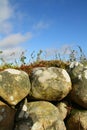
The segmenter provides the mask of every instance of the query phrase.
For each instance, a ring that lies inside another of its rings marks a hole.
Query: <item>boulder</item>
[[[66,130],[65,124],[64,123],[58,110],[57,107],[50,103],[45,101],[37,101],[35,102],[36,101],[27,103],[27,105],[24,104],[22,108],[22,110],[19,114],[20,116],[20,114],[23,110],[23,108],[25,112],[21,119],[22,123],[20,123],[20,119],[16,124],[15,130],[45,130],[43,129],[48,130],[54,130],[52,129],[59,130]],[[28,120],[28,122],[25,122],[25,120]],[[26,112],[25,110],[24,108],[26,108]]]
[[[66,130],[65,126],[63,121],[59,120],[53,123],[54,122],[50,120],[50,121],[45,119],[43,120],[38,121],[32,126],[31,130]]]
[[[68,94],[72,88],[71,85],[71,81],[69,76],[67,72],[65,72],[67,71],[61,68],[53,67],[45,68],[47,67],[37,67],[39,68],[34,68],[30,77],[32,89],[31,87],[31,93],[32,97],[35,97],[33,98],[41,100],[54,101],[59,101],[63,99]]]
[[[0,130],[13,130],[14,124],[14,118],[16,110],[15,112],[15,110],[11,108],[7,105],[4,103],[0,101]]]
[[[83,107],[87,109],[87,69],[85,70],[83,70],[80,74],[80,79],[78,80],[74,83],[73,82],[72,91],[70,92],[70,96],[73,101]]]
[[[66,125],[67,129],[68,130],[87,130],[87,110],[79,110],[73,109],[75,110],[72,110],[71,114],[68,120],[67,121]]]
[[[57,107],[59,112],[62,119],[63,121],[67,116],[69,110],[68,109],[68,108],[67,104],[65,102],[61,102],[57,104],[56,107]]]
[[[75,62],[71,62],[69,68],[70,76],[72,80],[80,79],[80,75],[84,69],[84,65],[82,63],[74,61]]]
[[[15,105],[19,102],[26,96],[29,94],[31,86],[30,83],[29,79],[28,74],[23,71],[21,71],[14,69],[5,69],[5,70],[0,72],[0,96],[11,105]]]

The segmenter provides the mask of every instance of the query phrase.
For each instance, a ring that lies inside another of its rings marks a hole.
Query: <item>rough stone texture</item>
[[[6,101],[10,104],[13,105],[15,105],[23,99],[30,91],[30,87],[31,87],[28,75],[25,72],[14,69],[7,69],[1,72],[0,73],[0,96]]]
[[[74,84],[73,82],[72,90],[70,94],[71,99],[78,104],[85,108],[87,108],[87,69],[85,70],[83,70],[80,74],[80,79],[76,81],[75,82]]]
[[[67,72],[63,69],[55,67],[50,67],[48,68],[44,67],[41,67],[33,69],[31,77],[30,76],[32,86],[31,93],[31,94],[34,98],[39,99],[51,101],[61,100],[62,99],[70,92],[71,88],[71,81],[69,76]]]
[[[57,107],[59,112],[62,119],[63,120],[67,117],[68,111],[68,107],[66,103],[62,102],[59,103],[55,106]]]
[[[21,128],[23,128],[23,130],[44,130],[44,129],[47,130],[66,130],[66,128],[63,121],[57,108],[57,107],[50,103],[45,101],[35,101],[37,102],[33,102],[27,103],[27,108],[25,113],[22,117],[22,119],[30,119],[29,122],[23,125],[24,124],[19,122],[19,121],[17,122],[15,130],[22,130]],[[24,103],[24,105],[23,108],[25,105]],[[30,126],[28,125],[31,124]],[[27,116],[28,115],[30,116]],[[26,126],[26,129],[25,128]]]
[[[70,69],[68,73],[63,69],[55,67],[46,68],[44,67],[33,69],[32,74],[30,78],[31,81],[31,85],[28,76],[25,72],[13,69],[7,69],[1,72],[0,73],[0,100],[3,102],[0,102],[0,130],[67,130],[87,130],[87,77],[87,67],[77,62],[74,62],[74,63],[70,65]],[[33,101],[29,98],[33,96]],[[72,79],[72,91],[71,88],[71,81]],[[71,77],[71,80],[68,74],[69,73]],[[16,110],[16,114],[14,109],[13,108],[17,109]],[[73,108],[76,108],[80,110],[76,110]],[[67,96],[68,93],[71,96]],[[66,128],[64,122],[64,120],[66,124]],[[49,102],[48,101],[53,101],[51,103]],[[31,96],[26,96],[29,94]],[[47,101],[43,101],[44,100],[49,100]],[[6,105],[6,103],[8,104],[10,105]],[[84,107],[83,109],[82,111],[82,107]],[[15,114],[15,119],[14,117]],[[14,124],[14,129],[13,127]]]
[[[7,105],[4,103],[0,101],[0,130],[13,130],[14,122],[15,111],[16,112],[15,110],[11,108]]]
[[[68,119],[67,124],[66,127],[67,125],[67,130],[87,130],[87,110],[73,110],[71,114],[69,119]]]
[[[41,120],[36,122],[35,123],[32,127],[31,130],[66,130],[65,126],[63,121],[59,120],[53,123],[53,121],[52,120],[48,120],[44,119],[45,120]]]
[[[79,79],[80,78],[80,74],[81,74],[84,68],[84,65],[82,63],[76,62],[71,62],[70,67],[69,65],[70,71],[70,75],[71,79],[75,80],[73,79]]]

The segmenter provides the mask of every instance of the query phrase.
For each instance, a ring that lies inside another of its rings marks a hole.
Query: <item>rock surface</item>
[[[45,130],[43,129],[48,130],[54,130],[52,129],[59,130],[66,130],[66,128],[59,112],[57,108],[58,107],[56,107],[52,104],[48,102],[44,101],[39,101],[35,102],[31,102],[27,104],[27,108],[26,113],[24,116],[26,120],[26,116],[28,113],[29,117],[27,116],[27,120],[29,118],[32,120],[32,124],[30,127],[28,124],[24,125],[24,127],[23,126],[22,127],[25,129],[23,129],[24,130],[26,129],[25,128],[26,127],[27,129],[26,130],[28,130],[31,128],[31,130]],[[17,123],[16,128],[15,130],[21,130],[22,130],[21,127],[21,125],[23,125],[24,124]]]
[[[55,67],[50,67],[48,68],[44,67],[41,67],[33,69],[31,77],[30,76],[32,88],[31,90],[31,94],[34,98],[44,100],[53,101],[57,101],[58,99],[58,101],[62,99],[70,92],[71,88],[71,81],[69,76],[67,72],[63,69]]]
[[[75,72],[77,72],[74,77],[74,80],[76,81],[73,82],[72,89],[70,93],[70,96],[73,101],[85,108],[87,108],[87,68],[84,67],[84,69],[82,69],[78,67],[77,69],[76,67],[75,70],[76,71],[72,70]],[[81,64],[80,67],[82,67],[83,68]],[[78,70],[78,69],[80,70],[79,73]]]
[[[87,67],[78,62],[74,62],[67,71],[63,69],[56,67],[41,67],[34,69],[33,68],[32,74],[28,76],[24,71],[20,71],[15,69],[7,69],[3,71],[0,72],[0,130],[87,130],[87,77]]]
[[[55,106],[57,107],[59,112],[62,119],[63,120],[67,117],[68,111],[68,107],[66,103],[62,102],[59,103]]]
[[[0,96],[6,101],[10,104],[13,105],[15,105],[22,100],[25,96],[29,94],[31,85],[30,84],[29,78],[27,74],[26,72],[25,74],[25,72],[14,69],[7,69],[1,72],[0,73]]]
[[[53,123],[54,122],[50,120],[50,121],[45,119],[43,120],[38,121],[32,126],[31,130],[66,130],[66,128],[63,122],[64,121],[59,120]]]
[[[73,110],[71,114],[69,119],[68,119],[67,124],[66,127],[67,125],[67,130],[87,130],[87,110]]]
[[[81,78],[81,76],[80,76],[84,69],[84,65],[82,63],[76,62],[71,62],[70,67],[69,65],[70,69],[70,75],[71,79],[76,81],[77,80]]]
[[[14,119],[16,111],[15,110],[11,108],[7,105],[4,103],[0,101],[0,130],[13,130],[14,124]]]

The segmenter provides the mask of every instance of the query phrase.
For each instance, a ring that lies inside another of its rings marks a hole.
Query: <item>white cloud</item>
[[[68,45],[69,44],[64,44],[60,49],[60,54],[65,55],[69,55],[71,52],[72,44]]]
[[[30,39],[32,36],[32,34],[28,32],[27,33],[23,35],[23,34],[20,33],[8,35],[8,36],[0,40],[0,47],[2,48],[6,48],[7,46],[7,48],[11,47],[16,46],[21,43],[23,43]]]
[[[14,31],[13,28],[13,23],[16,19],[17,22],[17,19],[21,21],[22,21],[24,16],[22,12],[22,15],[20,11],[20,14],[17,9],[16,11],[16,7],[18,6],[12,5],[11,6],[10,0],[0,0],[0,50],[4,52],[1,55],[0,53],[0,58],[1,58],[5,61],[7,62],[10,61],[14,60],[20,57],[21,53],[25,50],[19,46],[21,45],[19,44],[24,43],[29,40],[32,36],[33,35],[29,32],[27,32],[23,34],[21,32],[17,33],[11,33]],[[5,34],[4,36],[6,37],[2,37],[3,35],[1,34]]]
[[[4,33],[5,34],[9,33],[12,29],[12,25],[10,21],[9,22],[10,19],[13,15],[13,10],[11,6],[10,5],[9,0],[0,0],[0,33]]]
[[[0,33],[7,34],[9,34],[11,32],[12,28],[12,24],[9,22],[5,21],[1,23],[0,24]]]
[[[40,21],[34,25],[33,28],[34,29],[38,30],[39,29],[45,29],[49,27],[49,24],[44,22],[45,21]]]
[[[20,47],[15,47],[17,48],[10,48],[3,50],[1,54],[0,55],[0,59],[4,60],[2,61],[6,63],[10,62],[14,62],[14,61],[19,59],[21,54],[23,54],[21,53],[26,51],[24,49]]]
[[[65,57],[70,55],[71,54],[71,50],[73,46],[71,45],[73,44],[65,44],[63,45],[59,48],[52,48],[46,49],[44,55],[45,55],[45,59],[48,58],[52,58],[53,59],[54,58],[55,60],[56,57],[61,58],[59,57],[64,58],[65,58]]]
[[[12,10],[9,4],[9,1],[7,0],[0,0],[0,22],[2,22],[10,18],[12,14]]]

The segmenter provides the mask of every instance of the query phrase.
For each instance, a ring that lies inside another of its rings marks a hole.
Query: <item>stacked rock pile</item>
[[[0,72],[0,130],[77,130],[75,129],[82,130],[87,130],[87,77],[87,67],[80,63],[74,62],[74,63],[70,64],[69,68],[67,71],[64,69],[56,67],[38,67],[33,69],[31,75],[29,76],[26,72],[14,69],[6,69]]]

